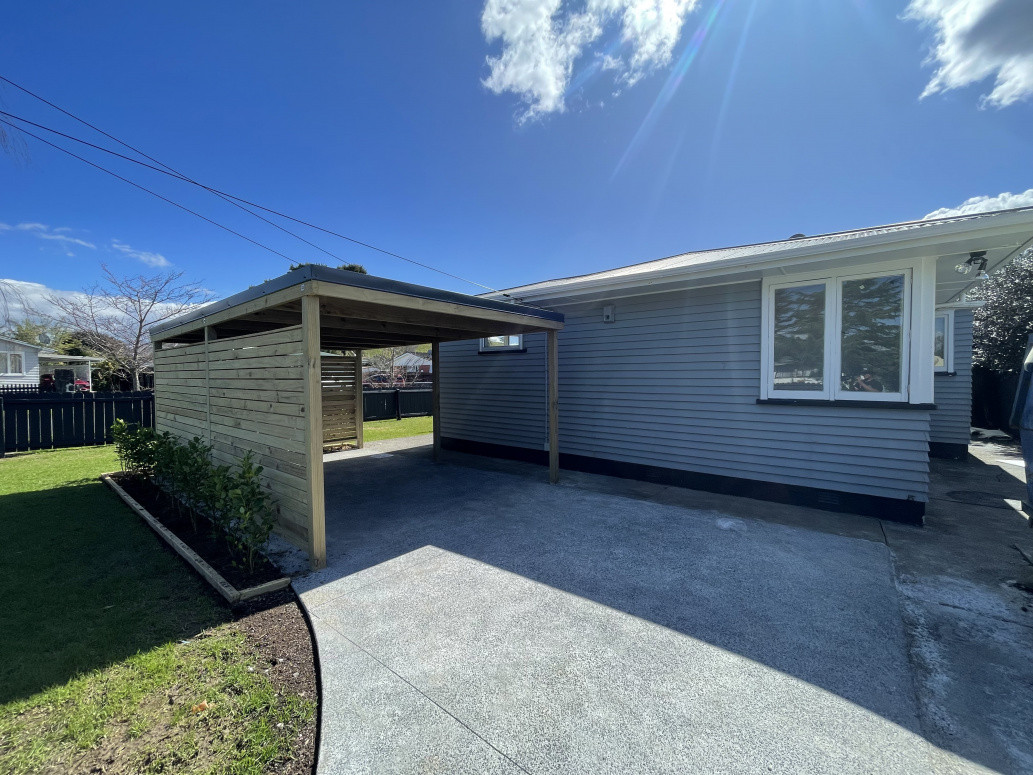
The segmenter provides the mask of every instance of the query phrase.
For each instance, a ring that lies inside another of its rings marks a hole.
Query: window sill
[[[931,411],[937,408],[935,403],[915,404],[899,401],[830,400],[826,399],[795,399],[773,398],[763,399],[757,398],[756,404],[795,406],[807,406],[845,408],[889,408],[893,409]]]
[[[518,353],[526,353],[528,348],[518,348],[506,349],[498,348],[500,349],[482,350],[477,351],[479,355],[496,355]]]
[[[957,372],[953,371],[934,371],[934,377],[952,377],[957,376]]]

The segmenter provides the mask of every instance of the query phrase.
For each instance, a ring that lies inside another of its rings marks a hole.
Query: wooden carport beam
[[[432,346],[431,352],[432,362],[431,366],[432,396],[432,425],[433,459],[439,462],[441,455],[441,428],[440,391],[440,344],[435,342]]]
[[[558,332],[550,329],[547,333],[548,424],[549,462],[549,483],[557,483],[559,478],[559,447],[558,424]]]
[[[305,424],[306,462],[309,503],[309,555],[311,568],[315,570],[326,567],[325,505],[323,454],[321,351],[319,316],[319,300],[316,295],[302,296],[302,322],[304,367],[304,406],[307,420]]]

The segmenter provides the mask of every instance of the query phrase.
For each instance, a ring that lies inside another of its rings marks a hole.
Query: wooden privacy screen
[[[211,443],[215,462],[234,465],[249,450],[264,470],[261,476],[276,504],[278,532],[292,543],[308,551],[310,514],[306,467],[306,435],[304,363],[301,326],[296,326],[268,332],[161,349],[155,352],[155,425],[158,431],[167,431],[185,441],[196,436]]]
[[[361,368],[357,355],[330,355],[322,354],[321,359],[323,446],[338,445],[348,441],[360,446],[357,417],[357,398],[361,398]]]

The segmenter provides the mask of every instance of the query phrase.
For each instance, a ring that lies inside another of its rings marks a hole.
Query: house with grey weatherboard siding
[[[908,223],[685,254],[596,273],[527,285],[488,295],[562,312],[566,325],[559,333],[559,448],[562,467],[920,523],[928,500],[929,454],[956,454],[968,444],[971,395],[972,290],[982,272],[998,269],[1033,243],[1033,207],[1017,210]],[[534,334],[441,344],[440,430],[445,448],[542,462],[548,447],[545,336]]]

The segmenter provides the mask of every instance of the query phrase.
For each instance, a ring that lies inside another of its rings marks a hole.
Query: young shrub
[[[201,491],[202,506],[206,515],[212,524],[213,535],[220,534],[225,538],[228,533],[231,520],[230,505],[228,493],[231,488],[231,474],[230,467],[225,465],[212,465]]]
[[[274,523],[274,516],[270,501],[262,487],[260,477],[263,467],[254,464],[252,454],[248,451],[241,460],[239,470],[230,474],[229,488],[226,494],[229,517],[228,538],[231,546],[249,572],[253,572],[260,551],[270,537]]]
[[[153,445],[155,437],[154,430],[147,428],[141,428],[137,423],[127,423],[123,420],[116,420],[112,425],[111,429],[112,437],[116,446],[116,453],[119,458],[121,467],[124,472],[142,475],[149,475],[153,467],[154,457]]]
[[[153,443],[153,472],[155,484],[171,499],[176,498],[175,481],[176,449],[177,444],[175,439],[168,431],[155,435]]]
[[[111,427],[111,433],[116,449],[122,471],[127,472],[133,470],[133,447],[135,443],[135,436],[137,428],[136,424],[130,424],[121,419],[116,419]]]
[[[203,506],[203,497],[207,480],[210,476],[213,468],[211,457],[212,447],[204,443],[200,437],[194,437],[184,446],[178,446],[174,470],[176,489],[183,504],[186,508],[194,531],[196,532],[198,511]]]

